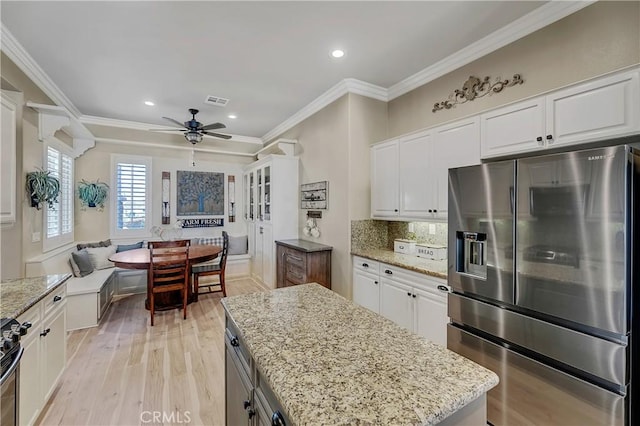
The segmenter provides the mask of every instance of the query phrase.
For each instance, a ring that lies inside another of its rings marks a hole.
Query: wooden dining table
[[[150,266],[150,250],[146,248],[141,248],[116,253],[110,256],[109,260],[114,262],[115,266],[126,269],[132,269],[147,270],[147,280],[149,280],[151,275],[149,272]],[[222,250],[222,247],[213,245],[191,245],[189,248],[189,263],[192,265],[211,260],[216,258]],[[157,294],[155,298],[155,310],[164,310],[182,306],[180,291]],[[190,272],[188,291],[188,304],[195,300],[193,285]],[[147,298],[145,302],[145,308],[149,310],[149,285],[147,285]]]

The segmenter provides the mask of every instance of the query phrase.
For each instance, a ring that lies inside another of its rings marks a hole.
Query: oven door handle
[[[24,347],[21,347],[17,355],[12,363],[8,369],[5,373],[0,379],[0,386],[2,386],[15,371],[18,367],[22,356],[24,351]]]

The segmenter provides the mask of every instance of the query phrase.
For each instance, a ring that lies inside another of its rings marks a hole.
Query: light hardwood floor
[[[71,332],[68,338],[67,368],[55,392],[39,418],[40,425],[148,425],[163,424],[224,425],[224,312],[220,303],[221,293],[199,295],[199,301],[188,306],[188,317],[183,321],[180,309],[156,313],[154,327],[150,327],[149,312],[143,308],[145,295],[128,296],[114,302],[107,315],[98,327]],[[227,296],[266,290],[263,286],[250,279],[239,279],[227,282]]]

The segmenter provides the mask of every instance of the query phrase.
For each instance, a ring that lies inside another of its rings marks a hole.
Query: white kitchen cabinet
[[[412,287],[384,277],[380,277],[380,314],[391,320],[400,326],[413,331],[413,317],[412,313],[413,301],[411,297],[412,293]]]
[[[298,183],[298,158],[291,155],[283,155],[271,154],[248,166],[245,172],[246,178],[242,180],[250,186],[244,190],[249,201],[248,205],[247,218],[249,242],[249,252],[252,256],[252,276],[259,280],[269,287],[275,288],[275,240],[293,239],[298,237],[299,188]]]
[[[428,165],[431,157],[431,134],[429,131],[415,134],[408,137],[401,138],[398,143],[398,150],[399,160],[398,164],[399,176],[399,216],[403,217],[426,218],[432,216],[429,210],[434,208],[434,199],[429,179],[430,174]]]
[[[447,219],[448,197],[448,168],[480,164],[479,125],[478,116],[452,123],[416,133],[375,145],[371,149],[371,183],[372,217],[377,218],[421,219]]]
[[[445,125],[437,127],[432,130],[432,140],[429,164],[432,196],[432,204],[428,211],[435,218],[447,220],[448,202],[448,169],[480,164],[480,128],[478,116],[467,119],[461,120]]]
[[[0,101],[1,109],[0,116],[1,120],[0,129],[0,159],[2,166],[0,170],[0,181],[3,187],[0,193],[0,224],[7,225],[12,225],[16,220],[16,144],[17,104],[8,96],[3,92],[0,92]]]
[[[446,345],[446,326],[448,322],[447,311],[447,296],[448,288],[445,280],[439,279],[398,267],[353,255],[353,301],[358,304],[382,315],[399,325],[436,343]]]
[[[376,313],[380,313],[379,266],[378,262],[355,256],[353,258],[353,301],[358,304]]]
[[[393,140],[381,144],[375,145],[371,148],[371,208],[373,217],[393,217],[399,215],[398,197],[399,191],[398,144],[398,140]]]
[[[19,323],[30,322],[32,326],[22,341],[25,350],[21,364],[19,399],[20,424],[33,424],[49,398],[52,394],[66,366],[66,284],[63,284],[42,300],[18,317]]]
[[[640,82],[638,69],[616,74],[579,84],[538,97],[493,110],[481,115],[481,158],[490,158],[560,147],[632,135],[640,131]]]

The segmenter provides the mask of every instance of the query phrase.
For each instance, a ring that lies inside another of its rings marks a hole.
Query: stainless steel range
[[[2,334],[0,340],[0,425],[5,426],[14,426],[19,424],[19,400],[19,382],[20,362],[22,355],[24,349],[20,346],[20,338],[27,333],[27,329],[32,325],[29,323],[20,324],[17,320],[6,318],[0,319],[0,326]]]
[[[494,425],[640,425],[634,385],[640,372],[630,362],[640,354],[634,334],[640,320],[631,313],[639,307],[640,291],[632,292],[639,284],[635,265],[639,265],[637,245],[640,232],[636,229],[640,197],[640,152],[629,146],[615,146],[449,170],[449,260],[448,281],[453,291],[449,296],[448,347],[495,371],[500,377],[500,384],[488,393],[488,421]]]

